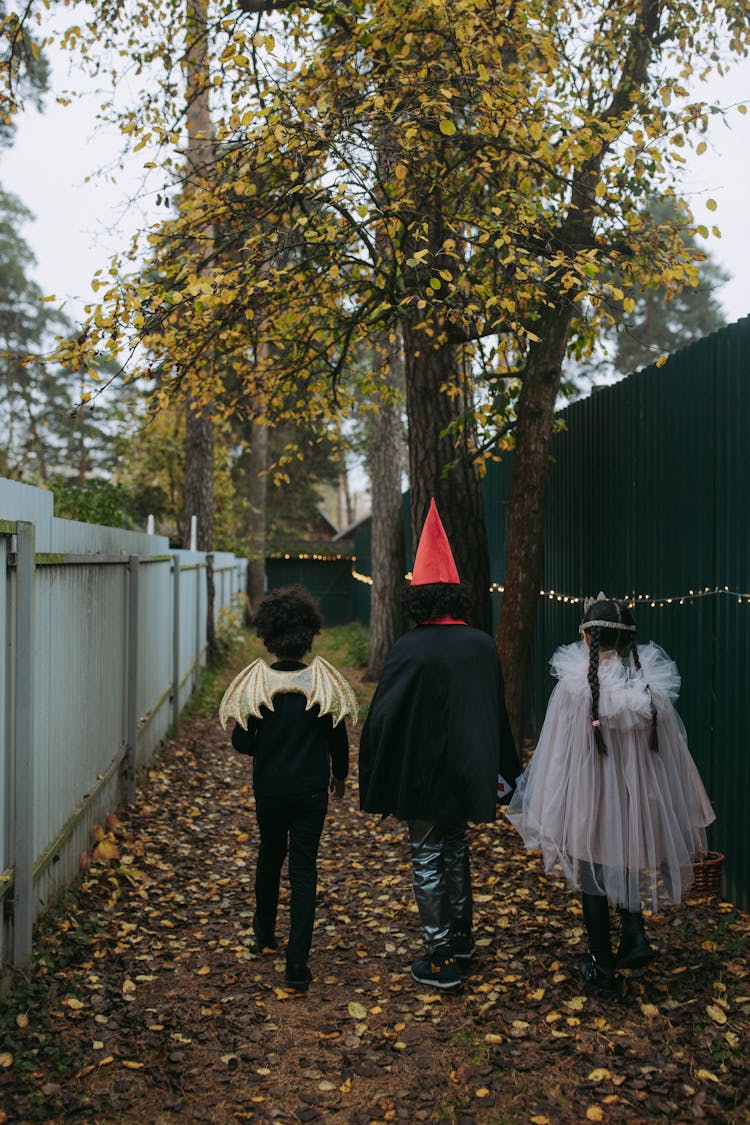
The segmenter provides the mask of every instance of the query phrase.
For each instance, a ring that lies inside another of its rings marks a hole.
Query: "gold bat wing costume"
[[[348,715],[355,725],[358,719],[358,706],[353,690],[347,681],[336,668],[322,657],[315,656],[308,667],[293,671],[282,671],[271,668],[261,656],[257,658],[234,678],[225,692],[219,707],[219,718],[223,729],[232,718],[246,730],[249,716],[261,717],[261,705],[273,711],[273,697],[281,693],[300,693],[307,699],[306,711],[317,705],[321,716],[331,713],[334,727]]]

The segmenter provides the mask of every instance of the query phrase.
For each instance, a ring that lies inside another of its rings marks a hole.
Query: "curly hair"
[[[262,640],[267,650],[280,658],[299,661],[311,648],[314,637],[321,632],[322,617],[317,600],[304,588],[298,585],[277,588],[266,594],[260,603],[252,621],[257,634]]]
[[[402,589],[402,608],[405,616],[410,618],[417,623],[428,621],[444,616],[449,616],[467,621],[470,608],[470,593],[466,584],[438,583],[431,583],[422,585],[405,585]]]

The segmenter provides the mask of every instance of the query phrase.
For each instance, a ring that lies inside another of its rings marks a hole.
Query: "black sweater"
[[[318,706],[306,711],[307,699],[298,692],[278,693],[273,700],[273,712],[262,706],[262,718],[249,717],[247,730],[236,724],[232,734],[232,744],[239,752],[254,756],[253,789],[260,796],[290,795],[317,791],[328,788],[331,771],[336,779],[345,779],[348,773],[349,748],[346,727],[343,719],[335,728],[330,713],[320,717]],[[293,671],[306,667],[303,663],[292,661],[277,661],[270,666],[279,671]]]

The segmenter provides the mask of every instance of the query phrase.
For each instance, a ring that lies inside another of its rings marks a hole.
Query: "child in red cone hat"
[[[395,816],[407,824],[410,842],[414,891],[424,937],[425,956],[415,961],[410,970],[416,981],[450,991],[462,985],[457,963],[473,957],[473,912],[467,823],[495,820],[499,774],[504,780],[503,789],[509,798],[521,769],[505,710],[502,674],[494,639],[465,623],[469,596],[459,577],[448,538],[433,499],[430,506],[417,549],[410,585],[405,589],[405,611],[416,624],[392,646],[362,731],[359,763],[360,805],[365,811]]]

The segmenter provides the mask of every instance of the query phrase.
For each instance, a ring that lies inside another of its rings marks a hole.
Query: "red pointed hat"
[[[433,498],[424,524],[414,560],[411,585],[424,585],[436,583],[459,584],[460,580],[448,538]]]

